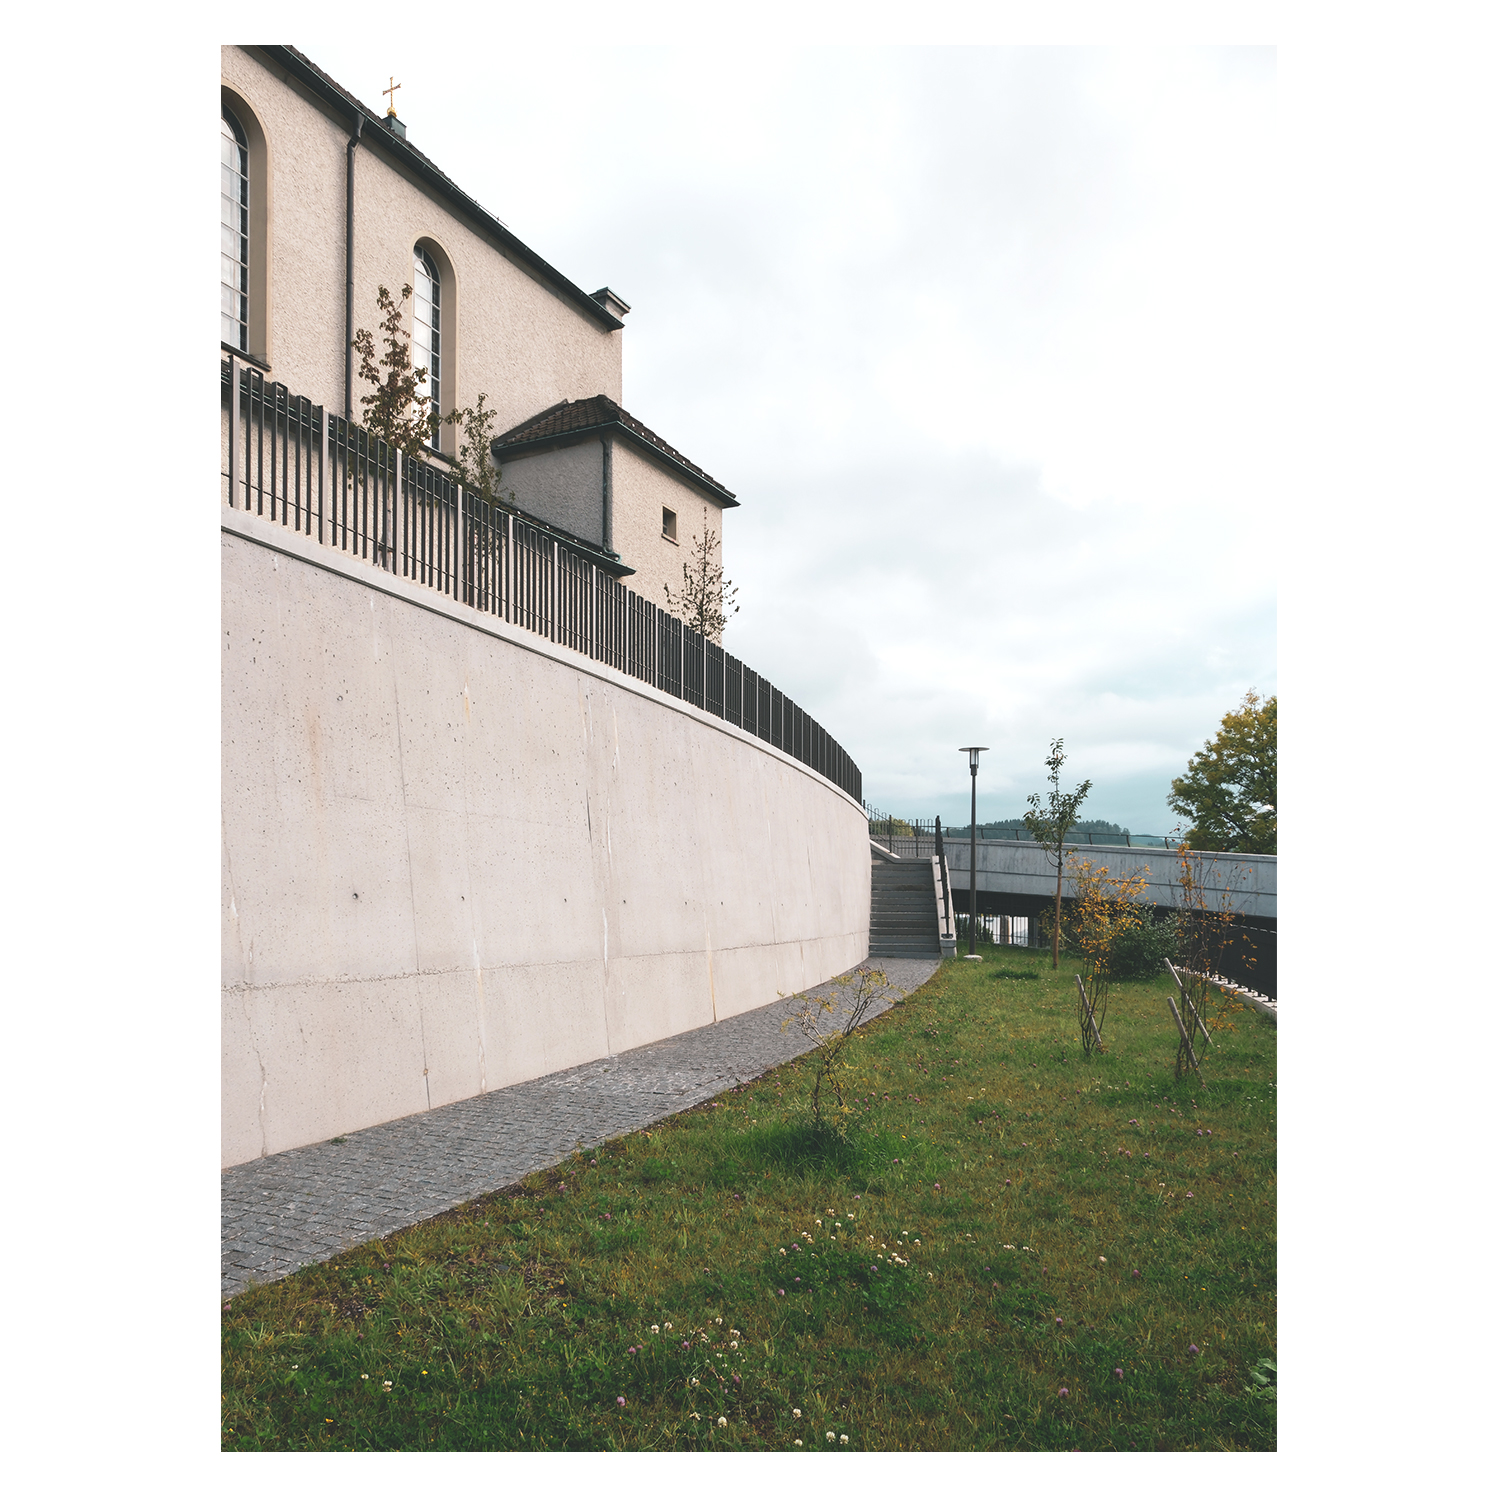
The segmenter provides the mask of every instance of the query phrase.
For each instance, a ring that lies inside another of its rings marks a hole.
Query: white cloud
[[[473,49],[473,61],[411,53],[401,98],[412,140],[543,255],[585,288],[607,283],[633,304],[626,341],[625,405],[741,496],[727,519],[726,554],[744,606],[727,643],[813,713],[859,760],[870,800],[909,813],[966,816],[967,780],[956,744],[988,741],[979,815],[1011,815],[1040,783],[1049,738],[1064,735],[1076,775],[1096,781],[1088,808],[1144,831],[1165,831],[1167,784],[1248,686],[1275,690],[1274,529],[1266,518],[1278,473],[1274,54],[1264,49],[755,48]],[[383,60],[343,43],[313,59],[367,100]]]

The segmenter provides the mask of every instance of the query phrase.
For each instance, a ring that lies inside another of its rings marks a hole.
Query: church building
[[[429,371],[425,391],[438,418],[475,405],[481,393],[497,415],[494,455],[502,467],[501,489],[521,513],[576,541],[636,593],[662,606],[667,585],[677,594],[693,538],[711,530],[718,538],[714,563],[721,566],[722,512],[737,505],[734,494],[623,407],[622,340],[628,304],[608,287],[587,294],[508,230],[411,142],[393,104],[383,115],[369,109],[292,46],[225,46],[222,51],[222,350],[328,411],[362,423],[361,383],[352,345],[356,329],[378,327],[377,287],[414,289],[405,309],[414,365]],[[457,451],[456,428],[435,423],[427,460],[441,468]]]

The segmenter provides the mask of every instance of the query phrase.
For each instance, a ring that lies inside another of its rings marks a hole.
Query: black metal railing
[[[886,815],[866,806],[870,838],[898,856],[914,858],[934,856],[938,854],[938,819],[927,820],[902,818]],[[943,829],[948,839],[954,836],[952,829]]]
[[[999,915],[986,915],[979,912],[977,929],[979,942],[990,942],[995,945],[1009,945],[1022,946],[1039,945],[1039,922],[1026,917],[1014,917]],[[956,917],[956,933],[959,943],[966,940],[969,934],[969,915],[959,912]]]
[[[1177,915],[1178,943],[1178,965],[1210,975],[1220,976],[1277,1002],[1277,932],[1240,920],[1224,921],[1218,918],[1182,913]]]
[[[765,679],[687,625],[629,589],[577,540],[506,506],[483,504],[438,465],[408,459],[365,430],[266,380],[258,370],[232,359],[222,361],[221,501],[549,639],[703,709],[793,756],[861,802],[862,772],[835,740]]]

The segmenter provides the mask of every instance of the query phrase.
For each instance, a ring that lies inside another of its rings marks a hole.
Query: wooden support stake
[[[1187,1029],[1173,998],[1166,992],[1166,1000],[1193,1069],[1200,1075],[1199,1066],[1193,1051]],[[1175,970],[1167,958],[1167,966],[1175,978]],[[1175,980],[1179,989],[1179,978]]]
[[[1088,998],[1084,984],[1080,975],[1074,975],[1082,1002],[1083,1010],[1086,1015],[1098,1048],[1101,1048],[1101,1036],[1096,1022],[1092,1005]]]
[[[1186,970],[1177,970],[1167,958],[1166,963],[1181,995],[1182,1005],[1193,1021],[1193,1035],[1197,1026],[1210,1046],[1213,1042],[1209,1032],[1192,1004],[1185,985],[1181,981],[1180,972]]]

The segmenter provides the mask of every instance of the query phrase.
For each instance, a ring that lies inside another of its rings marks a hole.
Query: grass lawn
[[[1160,979],[1115,986],[1100,1056],[1085,1064],[1075,1026],[1074,962],[1052,974],[1048,953],[987,947],[983,964],[949,960],[933,980],[850,1042],[850,1098],[859,1098],[847,1144],[826,1143],[805,1122],[811,1063],[805,1058],[648,1131],[620,1139],[467,1207],[234,1298],[223,1315],[224,1450],[639,1450],[1274,1449],[1276,1397],[1253,1373],[1276,1353],[1276,1030],[1247,1010],[1216,1036],[1199,1083],[1173,1080],[1176,1039]]]

